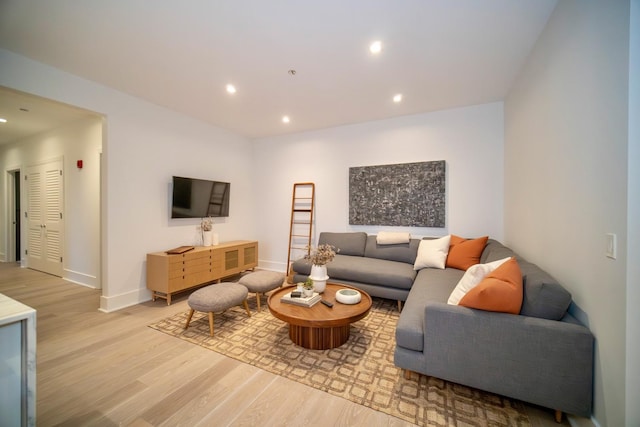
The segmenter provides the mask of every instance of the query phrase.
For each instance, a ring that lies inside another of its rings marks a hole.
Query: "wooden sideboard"
[[[258,241],[239,240],[226,242],[214,246],[202,247],[196,247],[192,250],[181,254],[168,254],[164,252],[147,253],[147,288],[152,291],[152,297],[154,301],[158,298],[165,298],[168,306],[171,302],[171,295],[176,293],[222,279],[256,267],[258,263]]]

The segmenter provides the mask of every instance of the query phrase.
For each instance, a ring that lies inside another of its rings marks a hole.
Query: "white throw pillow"
[[[416,259],[414,265],[414,270],[418,270],[429,267],[443,269],[445,268],[445,264],[448,253],[450,241],[450,234],[441,238],[435,239],[422,240],[420,241]]]
[[[398,244],[409,243],[411,238],[410,233],[404,232],[388,232],[380,231],[377,236],[376,241],[378,245],[387,245]]]
[[[457,305],[462,298],[472,289],[480,283],[485,277],[496,269],[511,258],[509,257],[488,263],[484,264],[477,264],[469,267],[452,292],[448,300],[448,304]]]

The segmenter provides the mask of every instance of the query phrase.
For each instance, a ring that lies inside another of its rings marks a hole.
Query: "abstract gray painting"
[[[446,186],[445,161],[432,161],[412,163],[357,167],[349,167],[349,225],[376,225],[430,227],[445,227],[445,212]]]

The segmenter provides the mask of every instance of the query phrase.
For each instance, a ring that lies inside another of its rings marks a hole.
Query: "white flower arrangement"
[[[310,260],[313,265],[325,265],[333,260],[336,254],[340,250],[329,244],[320,244],[315,250],[308,246],[309,252],[305,257],[304,255],[304,259]]]
[[[213,219],[211,218],[212,217],[202,218],[200,226],[202,231],[211,231],[213,226]]]

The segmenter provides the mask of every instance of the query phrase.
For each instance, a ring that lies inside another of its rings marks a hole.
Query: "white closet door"
[[[62,276],[63,270],[62,258],[64,229],[63,214],[63,192],[62,161],[53,161],[48,163],[34,166],[28,168],[26,177],[28,193],[27,219],[28,229],[27,255],[28,267],[58,276]]]

